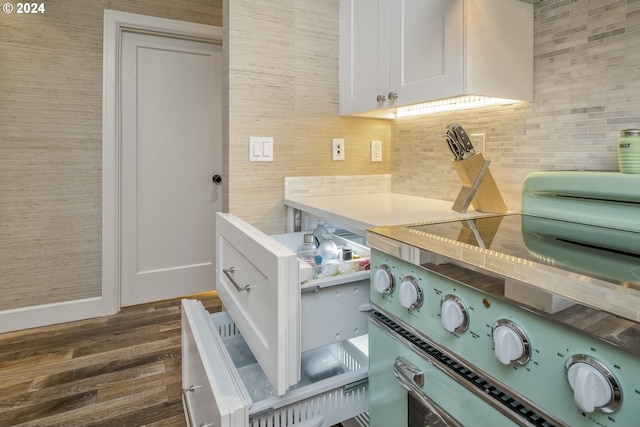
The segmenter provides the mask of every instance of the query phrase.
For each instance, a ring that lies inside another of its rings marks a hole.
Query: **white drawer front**
[[[248,409],[251,403],[246,392],[234,374],[235,369],[219,337],[212,327],[206,311],[200,302],[195,300],[182,300],[182,377],[183,399],[187,421],[191,427],[202,426],[229,427],[246,427],[248,420]]]
[[[240,329],[249,347],[279,395],[284,394],[288,388],[299,382],[300,366],[300,283],[298,279],[298,260],[296,254],[246,222],[230,214],[218,213],[216,217],[216,252],[217,260],[216,285],[219,297]]]
[[[183,381],[187,383],[197,381],[199,387],[184,394],[191,395],[184,400],[191,405],[188,416],[196,426],[213,424],[217,427],[249,427],[272,426],[328,427],[368,410],[368,361],[366,356],[350,343],[337,343],[327,347],[303,353],[302,381],[284,395],[277,395],[246,345],[227,312],[209,315],[197,300],[183,300],[183,335],[183,345],[187,352],[183,359]],[[211,384],[202,385],[203,378]],[[209,333],[209,339],[199,336]]]

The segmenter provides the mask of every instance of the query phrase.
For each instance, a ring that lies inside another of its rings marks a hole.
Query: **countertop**
[[[438,221],[481,216],[485,214],[470,210],[464,214],[459,213],[451,209],[454,202],[389,192],[382,193],[296,197],[289,197],[284,200],[285,205],[324,219],[327,223],[337,223],[357,234],[364,235],[367,228],[374,226],[395,225],[406,224],[427,221]]]
[[[284,177],[284,203],[289,209],[287,231],[294,231],[293,211],[297,209],[325,221],[330,224],[335,223],[352,232],[364,236],[367,228],[374,226],[395,225],[427,221],[438,221],[451,219],[475,217],[485,215],[470,208],[468,212],[463,214],[452,210],[453,200],[458,194],[452,194],[452,200],[448,201],[393,192],[391,188],[391,176],[387,174],[370,175]]]
[[[576,318],[575,311],[582,313],[596,324],[589,333],[598,336],[605,336],[615,344],[632,349],[640,354],[640,289],[622,286],[572,271],[564,270],[551,265],[490,250],[491,242],[484,248],[464,243],[458,238],[446,238],[423,232],[409,232],[401,226],[406,224],[427,223],[437,223],[451,220],[494,215],[471,210],[463,215],[451,209],[453,202],[401,194],[390,191],[390,180],[388,175],[371,176],[327,177],[324,181],[318,177],[304,178],[285,178],[285,203],[291,210],[298,209],[328,221],[343,224],[351,231],[362,235],[366,234],[369,245],[388,252],[397,249],[397,256],[414,253],[400,247],[409,245],[469,265],[482,271],[522,283],[527,283],[539,289],[577,302],[582,308],[573,308],[560,312],[556,317],[561,318],[565,313]],[[347,181],[360,190],[357,194],[345,194],[344,188]],[[508,242],[510,238],[508,229],[503,240]],[[574,318],[562,322],[570,325]],[[581,329],[585,328],[585,321],[581,319]],[[407,260],[416,263],[420,258],[416,259]]]

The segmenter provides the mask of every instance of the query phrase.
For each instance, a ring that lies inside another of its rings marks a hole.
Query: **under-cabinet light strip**
[[[407,106],[398,108],[396,112],[396,117],[402,117],[419,115],[463,109],[489,106],[513,104],[519,102],[518,100],[477,96],[463,96]]]

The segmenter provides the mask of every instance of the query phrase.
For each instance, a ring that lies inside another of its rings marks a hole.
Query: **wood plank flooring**
[[[182,427],[186,425],[181,402],[181,358],[180,299],[125,308],[117,315],[3,334],[0,334],[0,426],[45,427],[130,427]],[[215,294],[197,295],[210,312],[221,311],[221,303]]]

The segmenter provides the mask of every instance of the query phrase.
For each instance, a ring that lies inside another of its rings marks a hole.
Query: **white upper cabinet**
[[[340,0],[340,114],[391,118],[395,107],[464,95],[474,95],[523,100],[533,99],[533,5],[514,0]]]
[[[386,99],[389,88],[389,57],[390,49],[389,18],[389,0],[340,0],[340,113],[344,115],[381,108],[388,105]]]

